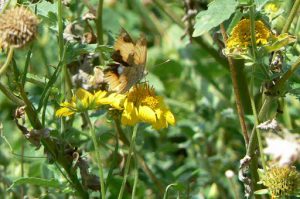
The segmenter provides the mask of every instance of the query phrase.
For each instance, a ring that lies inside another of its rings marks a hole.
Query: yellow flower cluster
[[[227,47],[225,48],[232,49],[244,49],[250,46],[251,44],[251,27],[250,20],[248,19],[243,19],[234,27],[231,33],[231,35],[227,41]],[[256,44],[259,45],[263,45],[267,44],[269,40],[273,37],[273,34],[263,22],[259,20],[255,22],[255,28]]]
[[[151,124],[153,128],[160,129],[168,127],[168,124],[175,125],[175,120],[174,116],[171,112],[166,106],[164,102],[162,97],[156,96],[154,89],[147,84],[141,84],[133,87],[130,91],[125,94],[111,93],[106,92],[108,91],[99,91],[93,94],[83,89],[78,89],[75,94],[72,98],[70,102],[64,102],[60,104],[61,108],[56,111],[56,116],[60,117],[73,115],[76,112],[83,112],[83,111],[99,109],[105,105],[107,105],[112,108],[117,109],[121,111],[121,121],[123,125],[135,125],[136,123],[143,122]]]

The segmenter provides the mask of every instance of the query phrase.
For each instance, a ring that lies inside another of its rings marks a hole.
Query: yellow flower
[[[274,13],[278,12],[280,8],[279,7],[277,4],[273,3],[267,3],[264,7],[264,11],[267,13]]]
[[[105,98],[103,95],[102,97],[103,93],[99,93],[98,95],[99,90],[95,95],[95,101],[96,105],[100,106],[103,105],[109,105],[113,108],[120,110],[124,109],[123,108],[123,104],[126,97],[126,95],[122,94],[115,93],[111,93],[107,96]]]
[[[287,196],[293,194],[294,194],[299,190],[300,186],[300,173],[293,167],[286,166],[284,167],[273,167],[267,170],[265,174],[261,177],[261,181],[263,185],[267,187],[269,192],[273,198],[277,198],[283,196]]]
[[[86,90],[85,90],[81,88],[77,90],[75,94],[72,98],[70,102],[64,102],[60,104],[61,108],[56,111],[56,116],[60,117],[64,116],[68,116],[72,115],[76,112],[81,112],[89,110],[98,109],[104,105],[108,105],[116,109],[122,109],[122,105],[124,101],[125,97],[125,95],[118,94],[114,93],[110,94],[106,91],[102,91],[102,90],[96,92],[96,93],[92,94]]]
[[[139,122],[145,122],[151,124],[155,129],[159,129],[168,127],[168,124],[175,125],[175,120],[174,116],[171,112],[166,106],[164,102],[162,97],[156,96],[153,88],[150,88],[148,84],[141,84],[133,87],[128,93],[124,103],[124,108],[121,119],[122,124],[127,125],[134,125]]]
[[[72,115],[76,112],[82,112],[86,110],[93,109],[96,105],[94,97],[94,95],[87,91],[81,88],[77,90],[75,94],[72,98],[70,102],[64,102],[60,104],[61,108],[56,111],[56,116],[60,117],[63,116],[68,116]],[[105,96],[106,92],[104,91],[103,91]]]
[[[251,44],[251,27],[250,29],[251,24],[249,23],[251,23],[249,19],[243,19],[234,27],[231,33],[231,35],[227,41],[227,49],[239,49],[240,52],[242,49],[247,50],[247,49]],[[268,42],[273,36],[273,34],[263,22],[259,20],[255,22],[255,28],[256,44],[259,45],[266,45]]]

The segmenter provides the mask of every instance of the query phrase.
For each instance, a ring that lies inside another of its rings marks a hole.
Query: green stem
[[[132,199],[136,198],[135,197],[136,189],[138,182],[138,169],[137,156],[135,150],[134,151],[134,160],[135,164],[134,177],[134,181],[132,193]]]
[[[98,4],[97,15],[96,27],[97,31],[97,39],[98,45],[103,45],[103,23],[102,19],[103,9],[103,0],[99,0]]]
[[[256,56],[257,48],[256,43],[255,26],[255,4],[253,0],[251,2],[252,5],[250,7],[250,23],[251,29],[250,27],[251,33],[251,46],[253,47],[251,47],[254,60],[255,62],[256,60]]]
[[[17,105],[19,106],[23,106],[25,104],[22,100],[17,97],[4,85],[0,82],[0,89],[3,94],[9,99]]]
[[[62,0],[58,0],[57,14],[58,22],[58,36],[59,52],[59,61],[61,61],[63,56],[64,47],[62,46],[64,46],[63,35],[63,27],[62,10]]]
[[[265,158],[263,151],[262,139],[261,135],[260,130],[256,128],[259,124],[260,123],[259,120],[254,99],[253,91],[254,87],[254,77],[255,76],[251,75],[250,84],[250,93],[249,91],[250,96],[251,106],[254,118],[255,119],[254,126],[253,128],[255,129],[257,137],[258,144],[260,153],[261,161],[264,171],[266,171],[266,167]],[[253,68],[252,70],[254,70]]]
[[[128,156],[125,167],[125,171],[123,180],[120,191],[118,197],[118,199],[122,199],[123,198],[123,194],[127,180],[129,172],[130,165],[132,152],[135,150],[133,150],[135,147],[135,143],[136,137],[138,126],[138,124],[137,123],[134,127],[131,140],[130,144],[129,153],[128,151]]]
[[[14,48],[10,47],[12,48],[9,48],[9,51],[5,62],[0,69],[0,77],[1,77],[8,67],[13,57]]]
[[[158,189],[159,192],[158,193],[160,197],[163,195],[164,190],[163,186],[164,187],[160,180],[156,177],[152,171],[146,163],[141,154],[140,154],[136,151],[135,151],[137,155],[137,159],[139,164],[143,170],[151,179]],[[115,119],[115,123],[117,132],[121,141],[126,145],[129,146],[130,144],[122,129],[120,124],[120,120],[119,119]]]
[[[294,18],[298,12],[297,12],[299,8],[300,4],[300,0],[296,0],[291,11],[285,24],[283,28],[281,33],[287,33]]]
[[[281,77],[283,78],[280,78],[276,84],[272,89],[272,93],[279,94],[282,92],[281,90],[284,86],[286,82],[294,73],[300,66],[300,57],[299,57],[294,64],[292,64],[291,68]]]
[[[184,25],[179,17],[176,15],[175,14],[173,10],[169,8],[170,7],[163,2],[164,1],[158,0],[153,0],[153,1],[159,8],[160,9],[168,16],[169,16],[171,20],[182,28],[184,28]]]
[[[101,157],[99,149],[95,132],[95,128],[90,119],[87,112],[84,112],[84,114],[85,118],[88,123],[89,127],[89,132],[92,139],[95,150],[96,155],[96,159],[98,166],[99,178],[100,182],[101,198],[103,199],[107,198],[105,196],[105,184],[103,172],[103,168],[101,162]]]

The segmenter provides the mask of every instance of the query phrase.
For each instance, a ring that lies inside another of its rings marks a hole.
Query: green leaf
[[[66,63],[69,63],[77,59],[80,55],[88,53],[92,53],[95,52],[97,45],[98,44],[82,44],[74,43],[76,44],[72,44],[68,45],[66,52]]]
[[[291,35],[286,34],[282,34],[277,37],[275,42],[268,46],[266,46],[261,50],[264,50],[269,53],[275,51],[276,51],[288,45],[297,41],[296,37]]]
[[[208,9],[205,11],[199,12],[197,16],[196,15],[196,20],[195,29],[193,33],[193,37],[197,37],[200,36],[206,32],[217,26],[226,20],[234,13],[236,8],[238,4],[239,3],[234,0],[215,0],[208,5]]]
[[[25,184],[37,185],[41,187],[48,187],[57,188],[61,188],[61,184],[55,179],[51,179],[49,180],[40,178],[30,177],[23,177],[25,178],[20,178],[14,181],[10,187],[6,190],[8,191],[17,186]]]
[[[43,17],[49,18],[48,17],[49,12],[54,13],[58,12],[57,11],[57,2],[55,3],[51,3],[47,1],[41,1],[41,2],[36,4],[37,6],[37,14]],[[36,5],[32,4],[33,7]]]

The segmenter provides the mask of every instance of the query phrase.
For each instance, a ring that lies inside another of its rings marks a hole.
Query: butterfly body
[[[109,86],[109,90],[114,91],[119,93],[123,93],[127,92],[130,88],[141,80],[144,76],[145,66],[147,54],[147,43],[145,37],[141,36],[136,42],[132,40],[128,33],[124,30],[122,30],[121,33],[117,39],[114,46],[114,53],[112,54],[112,58],[116,64],[112,64],[105,72],[105,80]]]

